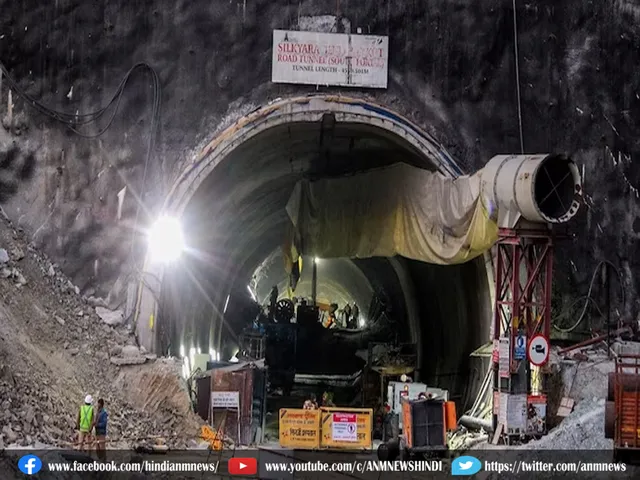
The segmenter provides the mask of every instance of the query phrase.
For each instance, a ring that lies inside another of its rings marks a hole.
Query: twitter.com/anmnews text
[[[591,462],[585,462],[581,461],[575,462],[561,462],[529,461],[520,460],[513,462],[484,461],[484,470],[489,472],[506,473],[526,473],[563,472],[576,472],[607,472],[611,473],[618,472],[626,472],[627,468],[625,463]]]
[[[489,460],[481,460],[473,456],[462,456],[453,460],[451,466],[451,471],[452,475],[472,475],[482,471],[502,474],[558,473],[622,473],[627,472],[627,465],[623,463],[605,462],[588,462],[579,460],[574,462],[560,462],[537,460],[515,460],[511,461]]]

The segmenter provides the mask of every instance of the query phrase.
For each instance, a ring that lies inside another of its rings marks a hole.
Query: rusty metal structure
[[[551,291],[553,268],[553,238],[548,230],[531,230],[501,229],[499,240],[496,246],[496,295],[494,315],[494,339],[498,340],[501,333],[505,333],[510,337],[511,345],[515,344],[517,335],[521,332],[531,339],[538,333],[549,339],[551,326]],[[511,366],[511,373],[516,373],[518,368],[517,361],[512,361]]]

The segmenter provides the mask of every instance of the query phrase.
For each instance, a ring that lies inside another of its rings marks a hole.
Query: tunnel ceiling
[[[226,282],[232,279],[247,283],[258,266],[284,243],[290,224],[285,207],[295,183],[303,177],[314,178],[349,174],[398,162],[404,162],[424,168],[434,168],[398,138],[389,138],[388,132],[364,125],[335,123],[328,115],[322,122],[289,124],[271,128],[240,145],[220,163],[196,191],[186,208],[183,219],[190,247],[210,259],[208,267],[224,269]]]

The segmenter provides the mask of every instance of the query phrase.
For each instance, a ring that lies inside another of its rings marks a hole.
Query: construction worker
[[[87,443],[87,449],[89,449],[91,432],[93,425],[94,412],[92,404],[93,403],[93,399],[91,395],[85,395],[84,404],[80,407],[77,418],[76,427],[78,431],[78,444],[79,450],[83,450],[85,440]]]
[[[269,300],[269,318],[270,320],[274,320],[279,293],[277,285],[274,285],[271,290]]]
[[[354,302],[352,310],[352,321],[353,329],[357,329],[359,325],[359,316],[360,314],[358,305]]]
[[[92,427],[95,427],[96,441],[96,451],[98,459],[102,461],[106,461],[106,442],[107,428],[108,414],[104,406],[104,399],[99,399],[97,404],[98,408]]]
[[[303,409],[308,410],[315,410],[319,407],[316,400],[316,396],[312,393],[307,400],[306,399],[303,405]]]
[[[351,321],[352,310],[350,305],[347,303],[343,309],[344,323],[345,328],[349,328],[348,327]]]
[[[333,394],[329,393],[330,392],[325,391],[322,396],[322,406],[325,407],[335,407],[335,403],[333,401]]]
[[[325,328],[334,328],[336,325],[336,314],[338,309],[338,305],[334,303],[330,305],[330,309],[327,317],[325,325],[324,324]]]

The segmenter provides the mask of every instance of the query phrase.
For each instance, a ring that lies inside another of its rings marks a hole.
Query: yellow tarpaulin
[[[470,176],[451,178],[404,164],[395,165],[350,176],[314,181],[303,180],[297,183],[287,205],[287,212],[294,226],[291,260],[295,261],[298,252],[323,258],[349,257],[358,258],[402,256],[433,264],[460,264],[479,256],[489,249],[497,240],[498,230],[494,212],[490,213],[480,193],[480,172]]]

